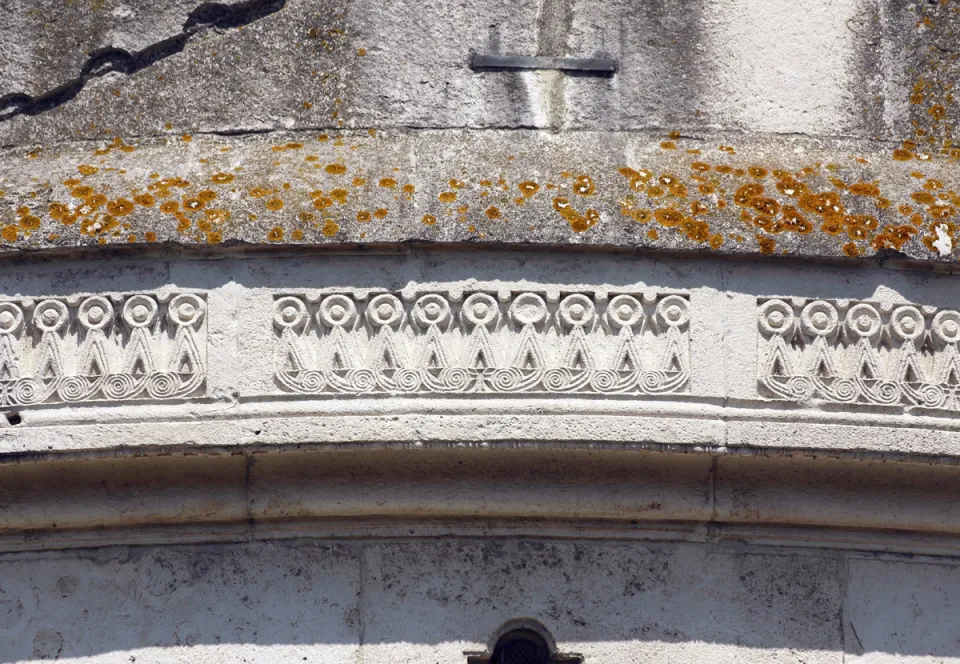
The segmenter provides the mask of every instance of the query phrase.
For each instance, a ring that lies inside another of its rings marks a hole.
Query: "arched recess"
[[[555,641],[549,631],[538,621],[531,619],[515,619],[506,623],[497,630],[490,640],[487,651],[483,653],[467,653],[467,664],[582,664],[583,659],[580,655],[564,654],[558,652]]]

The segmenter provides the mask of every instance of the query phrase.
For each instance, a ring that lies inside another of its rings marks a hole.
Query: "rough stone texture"
[[[452,7],[440,2],[344,0],[252,0],[215,5],[78,2],[47,11],[33,2],[6,0],[0,80],[0,143],[9,149],[0,158],[2,248],[17,251],[116,242],[343,244],[405,241],[566,244],[843,258],[900,252],[913,259],[954,260],[957,241],[957,149],[952,144],[957,56],[951,46],[958,19],[956,3],[813,1],[799,11],[790,2],[687,0],[678,7],[662,2],[485,2]],[[468,67],[470,52],[615,57],[621,69],[610,78],[547,72],[480,72]],[[158,214],[158,203],[192,199],[207,188],[218,195],[198,209]],[[153,183],[155,203],[144,208],[134,197]],[[216,172],[238,176],[229,186],[209,186]],[[535,182],[541,190],[527,200],[518,184]],[[331,162],[348,167],[345,175],[326,177]],[[81,164],[101,171],[86,177],[74,170]],[[251,132],[271,132],[267,137],[236,138]]]
[[[923,564],[913,565],[890,561],[850,560],[844,630],[849,661],[878,663],[912,661],[956,662],[960,657],[960,640],[956,631],[957,598],[960,587],[960,575],[957,568],[950,564]]]

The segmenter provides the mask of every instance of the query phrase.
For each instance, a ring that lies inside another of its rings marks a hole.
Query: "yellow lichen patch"
[[[346,189],[338,188],[330,191],[330,198],[337,203],[342,205],[347,203],[348,192]]]
[[[274,190],[266,188],[260,187],[253,187],[248,192],[249,196],[256,198],[262,198],[272,194]]]
[[[389,177],[384,177],[379,182],[379,186],[382,188],[395,188],[398,184],[396,179]]]
[[[383,208],[379,208],[375,210],[374,215],[377,219],[385,219],[389,213],[387,209]]]
[[[313,203],[314,208],[321,211],[332,206],[334,201],[329,197],[325,196],[321,196],[314,198]]]
[[[331,219],[327,219],[322,227],[321,232],[325,237],[333,237],[339,232],[340,228],[338,224]]]
[[[225,184],[229,184],[235,180],[235,175],[229,173],[219,172],[214,174],[210,178],[211,182],[221,185]]]
[[[412,196],[416,191],[416,187],[412,184],[408,183],[403,186],[402,190],[404,194],[408,196]]]
[[[914,158],[914,154],[912,152],[902,149],[896,149],[893,151],[892,158],[896,161],[909,161]]]
[[[859,196],[878,197],[881,192],[878,186],[875,183],[860,182],[849,185],[849,190],[851,194]]]
[[[282,240],[284,236],[284,232],[283,228],[279,226],[275,226],[268,232],[267,239],[272,242],[278,242]]]
[[[750,166],[747,170],[750,176],[757,179],[761,179],[766,178],[769,173],[767,169],[763,167],[754,165],[756,166]]]
[[[271,198],[265,202],[266,208],[271,211],[278,211],[284,208],[284,201],[279,198]]]
[[[676,150],[677,146],[675,142],[671,141],[664,141],[660,143],[660,147],[664,150]]]
[[[596,192],[596,188],[592,179],[587,175],[582,175],[577,177],[572,187],[575,194],[582,196],[593,196]]]
[[[491,206],[485,211],[485,215],[492,220],[499,219],[501,216],[501,212],[497,207]]]
[[[422,217],[422,223],[425,225],[431,226],[435,225],[437,220],[434,215],[427,214]]]
[[[450,179],[449,184],[450,188],[455,189],[461,189],[466,187],[466,184],[464,182],[457,179]]]
[[[457,194],[455,192],[451,192],[442,192],[438,197],[439,201],[443,203],[448,204],[455,202],[457,198]]]
[[[333,164],[329,164],[325,167],[325,171],[330,174],[335,175],[342,175],[347,172],[347,168],[344,164],[334,163]]]
[[[135,203],[144,207],[151,207],[155,204],[156,200],[154,196],[149,193],[142,193],[134,196],[133,199]]]
[[[365,223],[370,222],[372,217],[370,211],[366,210],[357,211],[356,220],[361,223]]]
[[[179,212],[179,202],[175,201],[166,201],[160,204],[159,210],[163,213],[167,214],[171,214]]]
[[[200,199],[196,197],[184,197],[182,200],[183,209],[188,211],[193,212],[201,210],[205,207],[205,202]]]
[[[32,232],[38,229],[41,224],[40,218],[32,214],[24,214],[19,219],[19,225],[23,230]]]
[[[75,187],[71,192],[71,195],[78,198],[87,198],[93,195],[95,191],[92,187],[84,185]]]
[[[19,230],[17,226],[11,225],[5,225],[0,233],[0,236],[7,242],[11,243],[15,242],[18,238]]]
[[[98,168],[93,166],[84,164],[80,164],[77,168],[78,172],[85,176],[96,174],[99,170]]]
[[[300,150],[305,146],[301,143],[287,143],[287,144],[271,147],[272,151],[278,152],[294,150]]]
[[[135,207],[133,202],[125,198],[120,198],[108,202],[106,208],[108,213],[115,216],[125,216],[130,214],[134,211]]]
[[[364,178],[360,177],[354,177],[352,182],[352,186],[357,187],[362,187],[366,184],[366,180]]]
[[[540,189],[540,185],[536,182],[527,180],[521,182],[517,185],[522,195],[527,198],[531,198],[538,193]]]

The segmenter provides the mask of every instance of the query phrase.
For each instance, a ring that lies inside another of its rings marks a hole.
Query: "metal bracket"
[[[496,71],[511,70],[555,70],[581,72],[607,76],[615,74],[618,69],[618,61],[610,58],[567,58],[543,56],[526,56],[470,54],[470,68],[476,70]]]

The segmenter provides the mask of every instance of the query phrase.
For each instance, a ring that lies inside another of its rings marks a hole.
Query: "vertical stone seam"
[[[711,461],[708,485],[710,509],[710,516],[707,525],[707,539],[715,542],[720,540],[719,527],[716,521],[717,517],[716,484],[716,480],[718,472],[718,467],[719,457],[715,455]]]
[[[561,57],[566,56],[569,35],[573,21],[573,11],[572,0],[541,0],[536,20],[537,36],[537,55]],[[566,115],[565,98],[566,75],[560,72],[540,72],[547,87],[548,100],[547,105],[549,127],[554,131],[560,131],[563,127]]]
[[[365,582],[366,576],[366,565],[367,545],[360,546],[359,559],[358,599],[357,603],[358,611],[358,663],[362,664],[365,658],[364,654],[365,644],[365,606],[366,586]]]

